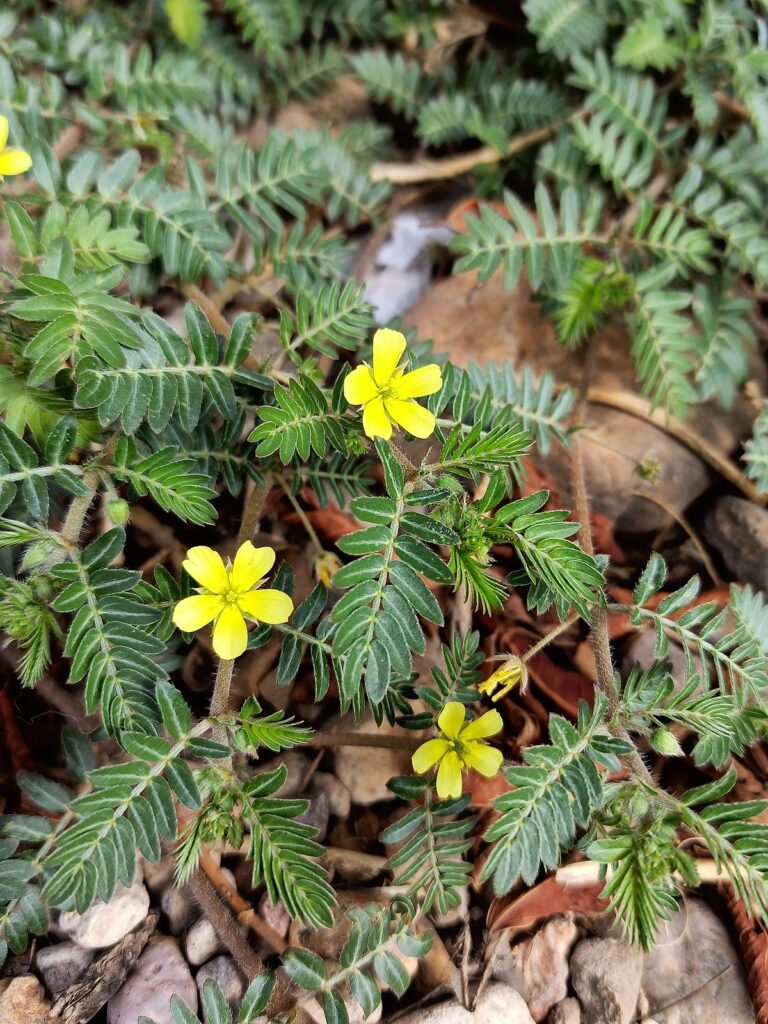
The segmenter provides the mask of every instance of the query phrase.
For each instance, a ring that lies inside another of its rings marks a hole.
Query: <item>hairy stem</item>
[[[579,621],[581,617],[578,613],[575,613],[564,620],[543,636],[530,648],[525,653],[521,659],[524,663],[528,661],[557,637]]]
[[[591,632],[596,670],[596,689],[605,697],[608,724],[614,736],[631,743],[627,730],[618,723],[621,707],[621,699],[616,685],[611,653],[607,610],[604,605],[596,604],[591,608]],[[580,523],[579,541],[586,552],[593,556],[594,550],[589,522],[589,509],[580,436],[577,430],[573,436],[571,467],[571,481],[576,514]],[[626,756],[625,761],[636,780],[658,792],[659,788],[641,756],[634,747],[632,753]],[[577,407],[576,424],[581,425],[586,407],[588,382],[591,366],[591,360],[588,353],[583,370],[580,399]]]
[[[251,979],[258,973],[264,970],[264,965],[252,948],[238,926],[229,910],[205,873],[199,868],[189,878],[188,884],[201,908],[213,927],[218,937],[230,952],[246,978]]]
[[[283,954],[288,944],[281,935],[257,914],[251,905],[240,894],[237,888],[233,887],[208,852],[203,851],[200,858],[200,867],[216,891],[229,906],[239,923],[245,925],[268,944],[277,954]]]
[[[237,538],[238,545],[251,540],[257,531],[264,505],[272,487],[272,476],[267,473],[261,485],[256,485],[246,502],[240,527]]]
[[[405,736],[387,735],[380,735],[376,733],[358,733],[333,730],[328,732],[316,734],[302,744],[303,746],[316,747],[356,746],[414,751],[422,744],[423,740]]]
[[[95,496],[95,487],[86,495],[74,497],[69,507],[60,532],[63,539],[73,547],[77,545],[84,525],[86,516]]]
[[[231,686],[233,676],[234,660],[219,659],[212,697],[209,709],[209,717],[217,718],[223,715],[228,711]],[[216,725],[212,734],[215,741],[222,743],[226,742],[226,729],[221,725]]]
[[[228,709],[230,691],[234,665],[234,660],[220,659],[215,680],[214,689],[209,709],[209,717],[218,717],[226,713]]]

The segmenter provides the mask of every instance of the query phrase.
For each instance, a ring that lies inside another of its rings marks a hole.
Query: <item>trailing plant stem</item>
[[[237,539],[238,546],[245,542],[252,539],[257,530],[263,508],[272,486],[272,476],[268,473],[261,484],[255,486],[246,502]]]
[[[607,608],[597,604],[591,608],[591,630],[596,670],[596,688],[605,697],[607,725],[613,735],[628,742],[632,742],[625,728],[619,724],[621,701],[616,685],[611,655]],[[571,480],[576,514],[581,525],[579,537],[582,547],[590,554],[595,554],[589,524],[589,512],[580,435],[576,433],[573,438],[571,469]],[[624,758],[636,780],[659,793],[659,788],[638,752],[633,747],[633,752]]]
[[[325,733],[315,734],[302,745],[317,748],[343,746],[355,746],[414,751],[422,744],[423,740],[405,736],[387,735],[380,735],[376,733],[358,733],[332,730]]]
[[[229,705],[230,692],[233,675],[234,659],[219,659],[212,697],[209,709],[209,717],[218,718],[227,712]],[[226,731],[223,726],[216,726],[213,732],[214,738],[217,742],[225,742],[226,736]]]

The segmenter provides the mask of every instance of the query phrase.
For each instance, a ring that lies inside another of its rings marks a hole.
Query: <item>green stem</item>
[[[306,531],[318,555],[323,553],[324,549],[317,534],[306,513],[299,503],[283,477],[279,474],[275,474],[275,481],[280,485]]]

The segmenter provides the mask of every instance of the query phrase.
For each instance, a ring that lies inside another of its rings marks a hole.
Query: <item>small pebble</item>
[[[107,1024],[138,1024],[140,1017],[149,1017],[156,1024],[174,1024],[170,1008],[170,999],[175,995],[181,998],[194,1013],[198,1006],[197,987],[176,940],[165,935],[151,939],[140,957],[134,969],[116,994],[107,1003]]]
[[[142,882],[135,882],[129,887],[119,885],[110,901],[105,904],[99,899],[82,915],[74,911],[68,911],[61,914],[59,921],[59,930],[80,946],[87,949],[100,949],[114,945],[145,919],[149,908],[149,895]]]
[[[47,999],[42,985],[38,979],[32,975],[23,975],[11,979],[0,995],[0,1024],[49,1024],[50,1003]]]
[[[218,956],[200,967],[196,976],[196,982],[200,998],[202,1002],[203,987],[208,980],[212,980],[218,984],[234,1015],[235,1016],[246,989],[246,981],[232,959],[227,956]]]
[[[194,966],[200,966],[224,950],[218,936],[209,920],[202,916],[192,926],[185,937],[184,948],[187,960]]]
[[[160,898],[160,907],[167,918],[168,928],[173,936],[178,936],[188,930],[200,915],[200,909],[190,889],[186,886],[177,887],[172,884],[164,890]]]
[[[80,979],[96,956],[95,952],[84,948],[73,942],[62,942],[38,949],[35,959],[35,967],[40,974],[49,992],[55,995]]]

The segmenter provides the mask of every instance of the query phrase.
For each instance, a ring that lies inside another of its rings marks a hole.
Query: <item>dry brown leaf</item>
[[[551,876],[518,897],[508,895],[494,899],[489,908],[487,916],[487,926],[491,934],[508,928],[527,929],[544,919],[558,914],[573,913],[592,916],[598,916],[607,912],[609,902],[599,896],[605,885],[601,882],[575,886],[565,884]]]

